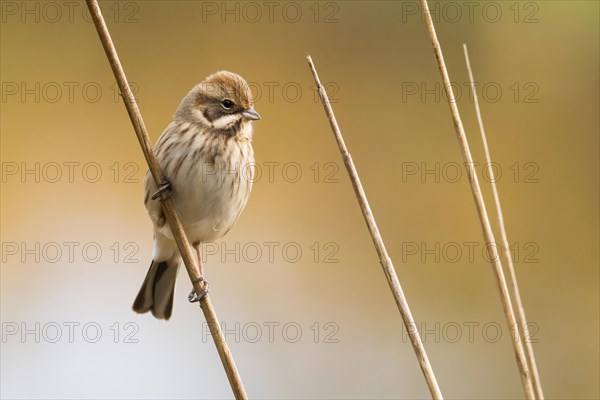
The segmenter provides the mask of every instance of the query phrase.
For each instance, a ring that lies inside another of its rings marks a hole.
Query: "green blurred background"
[[[334,102],[334,108],[404,289],[444,395],[448,398],[522,398],[523,392],[494,277],[482,251],[482,235],[426,28],[415,1],[282,2],[102,1],[102,7],[128,78],[135,83],[137,98],[153,142],[169,122],[181,98],[195,84],[214,71],[226,69],[242,74],[253,86],[262,120],[255,124],[255,150],[260,172],[249,204],[234,229],[221,242],[207,246],[205,268],[212,287],[211,295],[250,398],[272,399],[427,398],[429,394],[383,274],[305,62],[305,52],[310,52]],[[2,1],[1,52],[2,259],[0,292],[2,326],[0,392],[3,398],[231,398],[227,380],[198,308],[187,303],[190,282],[181,268],[173,318],[167,324],[129,309],[150,262],[152,233],[142,202],[142,180],[146,167],[125,109],[118,99],[112,74],[83,2]],[[486,171],[461,45],[468,43],[493,158],[501,175],[498,183],[525,307],[532,326],[539,369],[547,398],[599,398],[599,151],[599,5],[597,1],[479,2],[431,2],[443,48],[480,175]],[[486,201],[491,205],[490,186],[484,186]]]

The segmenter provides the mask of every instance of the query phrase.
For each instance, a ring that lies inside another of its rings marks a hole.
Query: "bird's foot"
[[[209,287],[208,280],[207,282],[203,276],[202,276],[196,281],[192,283],[200,282],[204,281],[204,287],[202,291],[199,295],[196,293],[195,289],[192,289],[192,290],[188,296],[188,301],[191,303],[198,302],[205,298],[208,294],[210,290]]]
[[[172,187],[171,183],[167,180],[164,181],[164,182],[159,185],[158,186],[158,190],[153,193],[151,197],[152,200],[156,200],[160,198],[162,200],[161,194],[162,192],[166,192],[167,196],[167,198],[171,196],[172,192]]]

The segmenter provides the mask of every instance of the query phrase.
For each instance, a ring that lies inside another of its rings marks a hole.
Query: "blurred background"
[[[278,2],[102,1],[101,6],[154,143],[171,118],[181,98],[198,82],[219,69],[235,70],[251,83],[262,120],[255,124],[254,144],[259,172],[250,202],[236,226],[221,242],[205,244],[205,265],[215,307],[249,396],[261,399],[428,399],[429,393],[379,263],[305,61],[305,52],[310,52],[328,92],[445,397],[450,398],[491,399],[524,397],[504,315],[426,28],[417,1]],[[1,54],[2,261],[0,290],[2,331],[0,368],[2,398],[231,398],[229,385],[200,310],[186,301],[191,285],[181,267],[172,320],[167,323],[133,313],[130,307],[151,261],[152,231],[143,206],[142,180],[147,168],[102,48],[83,2],[2,1]],[[599,5],[597,1],[435,2],[430,4],[488,205],[492,197],[461,45],[468,44],[518,276],[546,398],[599,398],[599,42]]]

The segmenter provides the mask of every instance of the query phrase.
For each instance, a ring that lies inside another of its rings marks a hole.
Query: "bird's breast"
[[[173,197],[176,206],[181,216],[182,222],[192,241],[203,241],[216,240],[225,234],[235,222],[248,201],[255,175],[254,157],[251,141],[247,139],[240,139],[236,137],[209,137],[202,140],[197,140],[191,143],[188,153],[189,160],[183,162],[180,169],[188,172],[184,174],[179,174],[173,183],[174,189]]]

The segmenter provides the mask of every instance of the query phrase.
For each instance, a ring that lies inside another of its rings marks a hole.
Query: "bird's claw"
[[[172,192],[172,186],[171,184],[168,180],[158,185],[158,189],[152,194],[151,199],[154,200],[161,198],[161,194],[162,192],[166,192],[167,196],[167,198],[171,196]]]
[[[205,283],[204,287],[202,291],[199,296],[193,288],[192,290],[188,296],[188,301],[191,303],[198,302],[205,298],[208,294],[210,290],[209,288],[208,281],[205,280],[204,277],[200,277],[195,283],[204,281]]]

